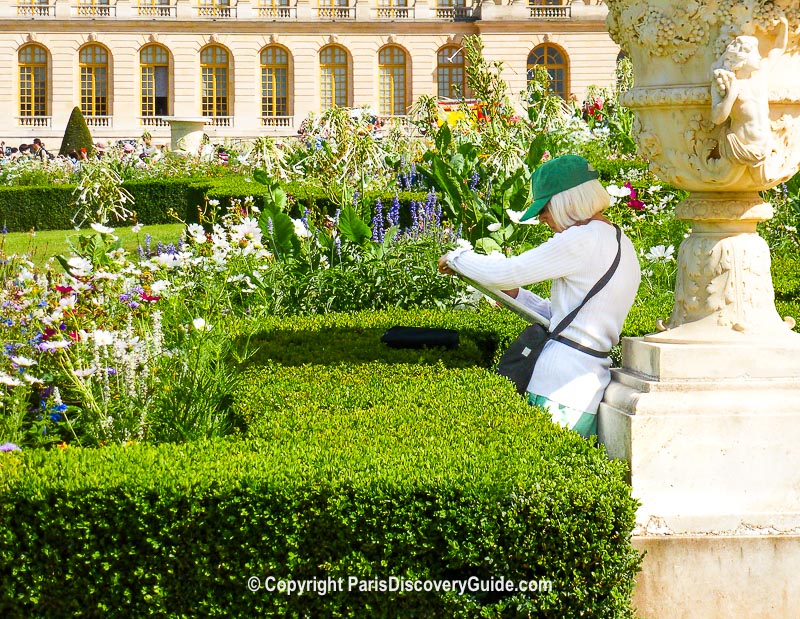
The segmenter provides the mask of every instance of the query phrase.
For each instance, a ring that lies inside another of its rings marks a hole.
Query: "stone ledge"
[[[757,341],[747,341],[740,344],[677,344],[647,341],[642,338],[623,338],[623,350],[624,368],[648,378],[660,381],[674,381],[687,380],[704,382],[710,380],[733,379],[737,380],[784,379],[797,380],[800,375],[800,335],[787,330],[783,341],[772,341],[761,344]]]

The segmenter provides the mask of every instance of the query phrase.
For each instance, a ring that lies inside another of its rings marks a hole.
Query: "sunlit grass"
[[[41,231],[22,233],[10,233],[0,236],[0,255],[10,256],[27,254],[35,264],[42,265],[51,257],[59,254],[68,256],[70,252],[70,239],[77,243],[77,237],[82,234],[96,234],[92,229],[81,230]],[[123,247],[130,252],[135,252],[140,244],[144,246],[146,235],[151,234],[151,244],[153,249],[159,241],[166,244],[177,242],[184,228],[182,223],[148,226],[142,226],[138,233],[132,232],[131,227],[124,227],[116,228],[114,234],[120,238]]]

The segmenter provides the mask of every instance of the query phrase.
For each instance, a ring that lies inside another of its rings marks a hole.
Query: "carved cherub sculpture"
[[[721,57],[713,66],[713,78],[711,86],[712,102],[711,120],[719,126],[730,120],[719,140],[719,156],[733,162],[755,167],[764,163],[774,149],[774,143],[769,112],[769,91],[768,82],[769,64],[786,50],[788,39],[788,22],[784,17],[780,23],[774,46],[764,58],[760,55],[758,38],[751,36],[739,36],[729,44]]]

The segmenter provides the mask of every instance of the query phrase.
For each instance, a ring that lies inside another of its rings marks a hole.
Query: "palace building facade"
[[[264,135],[295,135],[302,119],[332,106],[369,106],[382,117],[402,117],[422,93],[447,98],[466,91],[464,57],[461,41],[466,35],[481,35],[487,61],[502,61],[511,94],[524,91],[533,65],[546,65],[555,91],[561,96],[583,98],[589,85],[613,86],[618,49],[605,30],[606,9],[601,0],[541,0],[490,2],[478,0],[0,0],[0,26],[5,33],[0,49],[0,135],[11,145],[39,137],[55,146],[59,144],[72,108],[79,105],[96,140],[134,138],[148,130],[156,141],[169,140],[169,118],[203,119],[205,132],[215,141]]]

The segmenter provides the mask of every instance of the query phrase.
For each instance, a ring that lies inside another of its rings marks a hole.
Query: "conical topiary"
[[[79,107],[75,106],[69,118],[59,152],[59,155],[66,155],[71,151],[78,151],[84,147],[89,155],[93,155],[95,150],[93,140],[86,122]]]

